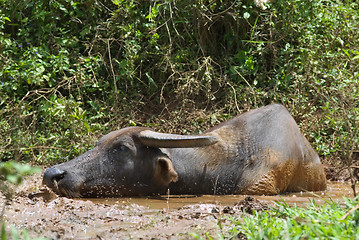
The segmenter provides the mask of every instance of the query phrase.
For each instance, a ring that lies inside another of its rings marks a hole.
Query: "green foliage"
[[[157,130],[181,133],[200,132],[212,125],[237,114],[243,109],[249,109],[276,102],[286,105],[318,152],[325,157],[339,157],[347,165],[353,161],[353,152],[358,151],[358,101],[359,22],[358,6],[357,2],[320,0],[312,1],[275,1],[260,8],[252,1],[180,1],[86,0],[20,1],[0,1],[0,135],[3,140],[0,144],[0,157],[3,161],[18,160],[47,164],[69,160],[93,145],[98,136],[111,130],[130,125],[141,125],[153,127]]]
[[[25,176],[30,175],[35,173],[40,172],[40,169],[26,164],[22,164],[12,161],[8,161],[10,162],[6,162],[0,163],[0,172],[1,180],[5,181],[18,185],[22,183],[24,175]]]
[[[305,238],[310,239],[316,238],[321,239],[321,238],[342,239],[355,239],[359,235],[358,226],[359,215],[357,211],[350,215],[345,219],[341,219],[344,215],[356,205],[358,201],[346,199],[346,204],[344,208],[338,203],[323,204],[323,206],[319,206],[313,201],[307,208],[289,207],[285,204],[278,204],[277,209],[271,212],[257,213],[252,218],[250,217],[243,219],[243,224],[239,224],[236,221],[236,228],[233,229],[233,232],[241,232],[245,234],[248,239],[301,239]]]
[[[344,198],[345,202],[344,206],[340,203],[328,202],[320,206],[313,200],[308,206],[302,207],[295,206],[291,207],[284,203],[277,202],[275,207],[268,211],[258,212],[254,212],[253,215],[244,215],[239,218],[234,218],[230,217],[231,223],[229,231],[219,234],[221,239],[233,239],[237,238],[244,239],[255,239],[259,240],[264,239],[357,239],[359,235],[359,211],[354,211],[358,206],[359,202],[355,199],[348,199]],[[213,239],[208,234],[205,239]],[[197,240],[203,238],[200,236],[196,235]]]
[[[47,238],[38,237],[36,238],[31,238],[28,233],[24,228],[21,232],[21,233],[14,227],[12,225],[11,230],[9,237],[7,234],[6,236],[5,225],[3,222],[2,226],[1,235],[1,240],[5,240],[9,239],[14,240],[46,240]]]
[[[344,3],[340,1],[330,1],[322,0],[309,3],[289,2],[278,2],[278,7],[282,14],[281,18],[286,20],[273,26],[287,29],[286,33],[291,39],[282,51],[284,61],[292,60],[288,62],[281,62],[289,71],[285,75],[291,75],[296,93],[291,101],[301,103],[309,103],[304,105],[307,111],[314,112],[304,117],[308,119],[319,117],[310,134],[319,153],[325,156],[337,151],[344,151],[343,146],[353,147],[358,146],[358,107],[358,67],[357,60],[358,47],[357,43],[358,27],[358,5],[354,3]],[[308,120],[303,123],[308,125]]]
[[[13,161],[7,161],[9,162],[4,162],[0,163],[0,191],[4,194],[7,199],[11,199],[14,190],[14,186],[20,185],[22,182],[24,177],[35,173],[40,172],[40,169],[36,167],[33,167],[27,164],[23,164]]]
[[[0,1],[0,23],[1,33],[0,38],[1,46],[0,77],[1,81],[0,88],[0,113],[2,117],[0,121],[0,132],[3,139],[0,152],[3,161],[12,160],[34,160],[40,163],[48,163],[68,156],[67,159],[79,153],[82,148],[78,149],[71,141],[79,142],[80,136],[101,128],[98,123],[88,124],[88,111],[91,119],[96,119],[106,116],[101,112],[104,107],[99,102],[103,99],[114,100],[105,96],[98,98],[98,94],[106,88],[107,82],[96,78],[101,72],[101,56],[97,54],[91,54],[91,48],[101,25],[107,17],[109,9],[99,5],[99,2],[77,1],[31,1]],[[78,144],[88,146],[87,141]]]
[[[40,172],[40,169],[36,167],[33,167],[27,164],[21,164],[17,162],[11,161],[7,161],[9,162],[4,162],[0,163],[0,191],[5,195],[6,199],[0,216],[1,228],[1,239],[4,240],[9,239],[6,232],[5,223],[3,220],[6,205],[7,205],[9,200],[12,198],[13,190],[11,185],[19,185],[23,182],[23,177],[39,172]],[[11,232],[11,239],[31,239],[26,230],[22,230],[21,237],[19,233],[13,226]]]

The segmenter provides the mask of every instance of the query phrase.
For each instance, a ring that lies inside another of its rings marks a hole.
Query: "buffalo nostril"
[[[59,182],[62,178],[63,180],[64,174],[65,176],[65,171],[52,167],[48,169],[44,172],[43,180],[43,184],[51,188],[53,188],[57,182]]]

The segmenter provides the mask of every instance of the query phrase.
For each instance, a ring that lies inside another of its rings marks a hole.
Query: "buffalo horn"
[[[160,133],[149,130],[146,130],[139,133],[139,138],[141,142],[145,145],[150,147],[173,148],[183,148],[202,147],[214,144],[219,140],[213,136],[184,135],[168,134]]]

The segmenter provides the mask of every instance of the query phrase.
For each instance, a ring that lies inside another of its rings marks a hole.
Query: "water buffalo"
[[[148,128],[140,127],[130,127],[111,132],[103,137],[98,141],[97,146],[72,160],[52,167],[46,170],[43,177],[43,183],[60,195],[71,197],[93,197],[130,196],[163,194],[168,191],[172,194],[277,194],[289,191],[298,191],[305,190],[314,191],[326,189],[326,177],[318,156],[310,144],[301,133],[296,123],[284,106],[278,104],[274,104],[247,112],[220,124],[200,135],[190,136],[158,133]]]

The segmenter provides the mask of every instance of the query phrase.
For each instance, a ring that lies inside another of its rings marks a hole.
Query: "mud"
[[[19,187],[13,199],[6,207],[4,216],[8,233],[12,225],[19,230],[26,229],[31,237],[41,236],[51,239],[190,239],[194,237],[190,234],[202,234],[202,237],[207,232],[216,237],[221,232],[231,228],[231,221],[227,219],[229,215],[237,217],[268,209],[277,201],[283,200],[292,205],[304,205],[314,198],[318,204],[323,203],[327,198],[336,201],[343,201],[342,196],[351,197],[352,193],[349,184],[341,182],[331,182],[326,191],[313,193],[299,193],[276,196],[249,196],[239,195],[217,196],[163,196],[156,198],[125,198],[103,199],[70,199],[57,196],[43,188],[41,184],[41,174],[26,179],[25,183]],[[218,226],[218,221],[222,227],[221,231]],[[2,206],[5,201],[3,197],[1,201]]]

